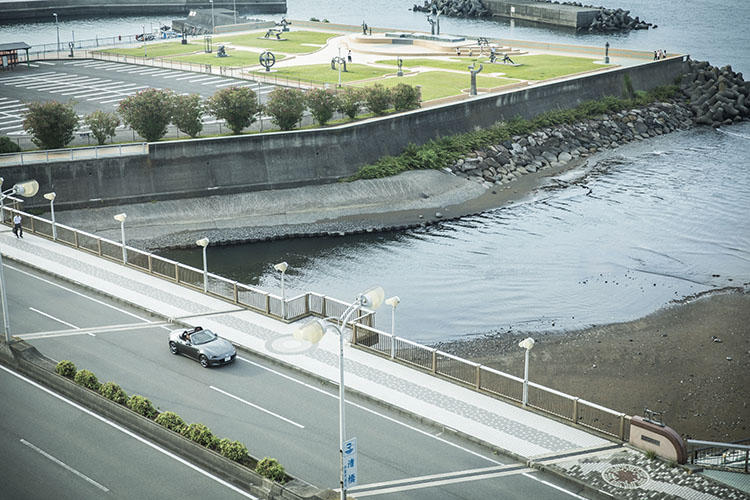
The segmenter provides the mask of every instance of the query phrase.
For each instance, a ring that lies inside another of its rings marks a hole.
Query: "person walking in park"
[[[353,62],[352,61],[352,51],[350,50],[348,50],[348,53],[347,58],[349,63]]]
[[[13,217],[13,221],[14,225],[13,228],[13,232],[16,236],[18,238],[23,238],[23,234],[22,219],[20,215],[21,214],[17,214]]]

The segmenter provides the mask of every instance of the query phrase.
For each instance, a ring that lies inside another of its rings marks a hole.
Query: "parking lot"
[[[216,75],[89,59],[80,60],[38,61],[29,66],[19,65],[12,71],[0,73],[0,135],[9,135],[23,147],[28,147],[30,143],[23,130],[23,119],[27,108],[26,103],[50,101],[73,102],[75,111],[82,117],[97,110],[114,111],[120,101],[146,88],[170,89],[179,94],[199,94],[204,100],[223,88],[231,86],[252,87],[263,103],[275,86],[248,80],[243,80]],[[227,130],[211,116],[204,116],[204,133],[220,133]],[[121,125],[116,140],[139,140],[137,136]],[[92,140],[82,128],[73,144],[87,144]],[[175,128],[171,126],[168,136],[178,135]]]

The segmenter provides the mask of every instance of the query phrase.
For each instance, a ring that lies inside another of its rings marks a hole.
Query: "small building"
[[[29,56],[28,51],[31,47],[24,42],[14,42],[12,43],[4,43],[0,44],[0,68],[4,70],[11,69],[17,64],[19,63],[18,52],[20,50],[26,50],[26,61],[28,65]]]

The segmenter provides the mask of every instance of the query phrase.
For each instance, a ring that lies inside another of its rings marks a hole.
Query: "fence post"
[[[358,323],[353,323],[352,328],[352,345],[357,345],[357,339]]]
[[[748,465],[748,464],[750,457],[750,450],[746,450],[745,455],[745,463],[744,472],[747,473],[749,472]]]
[[[239,303],[238,298],[238,283],[236,280],[233,284],[233,301],[236,305],[237,304]]]
[[[579,409],[578,403],[579,399],[580,398],[576,397],[573,400],[573,406],[572,419],[573,423],[577,423],[578,419],[578,407]]]
[[[149,253],[148,256],[148,268],[149,274],[153,274],[152,263],[152,254]]]
[[[32,234],[36,232],[35,231],[34,219],[32,216],[31,221],[31,232]]]
[[[432,373],[436,373],[437,369],[437,357],[436,355],[437,351],[438,350],[434,349],[432,351],[432,360],[431,362],[432,366],[432,370],[431,368]]]
[[[78,231],[74,231],[74,243],[76,248],[79,248],[79,244]]]
[[[97,250],[98,256],[102,257],[102,249],[101,240],[99,237],[97,240]]]
[[[265,298],[265,312],[268,314],[270,314],[270,294],[266,293]]]
[[[477,390],[480,390],[481,386],[481,365],[477,365],[476,368],[475,382],[475,386]]]
[[[323,318],[327,317],[326,309],[326,296],[323,296],[322,299],[322,309],[321,313]]]
[[[178,283],[179,283],[179,266],[176,262],[175,264],[175,282]]]
[[[620,440],[624,442],[625,419],[625,415],[621,413],[620,418],[620,427],[619,432]]]

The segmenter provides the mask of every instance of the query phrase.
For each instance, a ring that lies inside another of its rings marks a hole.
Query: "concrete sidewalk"
[[[586,487],[598,497],[613,498],[684,498],[710,500],[722,498],[745,499],[750,497],[734,489],[660,460],[650,460],[643,454],[572,427],[374,355],[345,346],[345,379],[347,390],[353,390],[437,424],[471,437],[540,469],[545,469]],[[0,249],[5,258],[15,260],[166,317],[191,325],[199,325],[214,330],[233,342],[265,356],[337,384],[338,378],[338,339],[329,333],[317,346],[296,341],[292,334],[305,320],[292,324],[286,324],[96,256],[29,234],[18,240],[6,226],[0,226]],[[349,428],[349,435],[356,435],[356,429]]]

